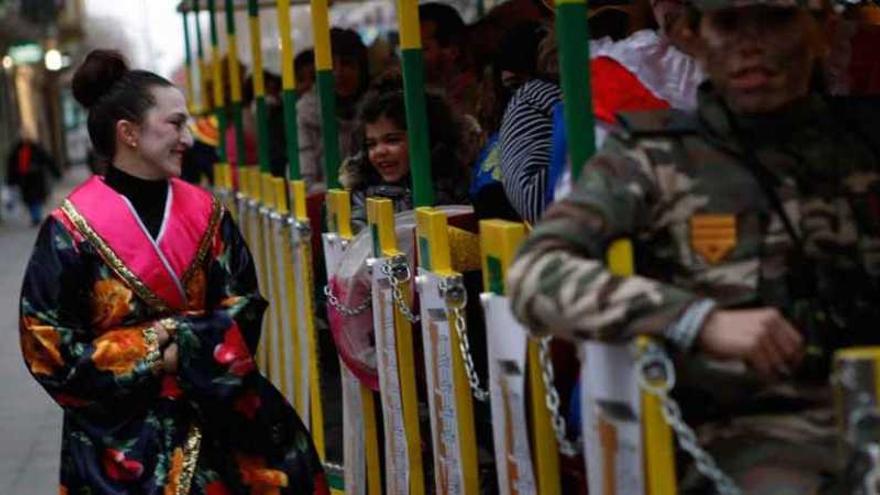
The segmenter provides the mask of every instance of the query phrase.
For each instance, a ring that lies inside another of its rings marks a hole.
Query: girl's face
[[[376,122],[366,123],[365,130],[366,138],[365,142],[369,161],[385,182],[390,183],[398,182],[408,175],[410,169],[407,138],[406,131],[401,129],[391,120],[382,115]]]

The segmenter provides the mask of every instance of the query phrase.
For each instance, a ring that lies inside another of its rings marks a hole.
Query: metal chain
[[[345,305],[340,299],[333,294],[329,285],[325,285],[323,291],[324,294],[327,298],[327,302],[342,315],[350,318],[358,316],[367,311],[371,306],[372,302],[370,293],[362,303],[354,307]]]
[[[568,440],[566,436],[566,432],[567,428],[565,419],[560,412],[560,398],[554,384],[555,380],[555,374],[549,354],[549,343],[552,337],[545,337],[538,340],[539,360],[542,373],[542,380],[545,387],[545,403],[548,410],[551,414],[552,425],[557,441],[560,452],[564,455],[570,457],[575,456],[578,452],[578,445]]]
[[[664,419],[674,432],[682,449],[692,456],[698,471],[713,483],[717,492],[721,495],[741,495],[741,491],[729,476],[725,474],[707,451],[701,447],[694,431],[684,420],[679,405],[668,395],[675,383],[675,374],[673,365],[664,351],[658,345],[651,345],[639,358],[637,362],[637,377],[640,388],[659,399]]]
[[[870,462],[870,469],[867,470],[863,480],[863,488],[865,495],[878,495],[880,492],[880,446],[875,443],[871,443],[863,449]]]
[[[446,300],[447,306],[455,321],[455,328],[457,333],[459,348],[472,393],[475,399],[481,402],[487,402],[490,393],[481,385],[480,379],[476,371],[471,352],[467,332],[467,324],[465,314],[465,310],[467,303],[467,294],[461,276],[440,279],[439,289],[441,296]]]
[[[399,311],[406,319],[412,323],[419,323],[420,317],[414,313],[408,305],[401,289],[401,285],[411,280],[412,276],[408,263],[404,255],[396,255],[381,266],[381,273],[387,277],[391,285],[392,291],[392,298],[397,306]]]

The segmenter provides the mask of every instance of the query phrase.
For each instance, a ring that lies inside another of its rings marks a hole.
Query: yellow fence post
[[[388,495],[424,495],[425,491],[417,395],[415,379],[416,372],[411,323],[401,311],[397,304],[391,303],[393,290],[389,291],[385,288],[378,290],[374,282],[373,298],[374,320],[383,323],[376,326],[377,342],[381,340],[386,331],[384,323],[390,321],[393,326],[393,349],[384,349],[379,344],[380,366],[380,384],[384,376],[382,368],[383,359],[397,364],[396,374],[392,373],[387,378],[399,385],[399,396],[395,397],[384,383],[382,393],[386,440],[386,471],[388,479],[387,490]],[[401,269],[409,263],[397,247],[392,201],[385,199],[369,198],[367,202],[368,220],[372,235],[374,251],[379,263],[402,262]],[[399,280],[400,296],[404,299],[399,303],[411,307],[410,280]],[[404,434],[404,455],[396,435],[397,419],[401,420]],[[404,476],[404,471],[397,463],[402,455],[406,456],[408,478]],[[409,487],[401,488],[399,482],[408,479]],[[380,264],[373,267],[374,273],[384,270]],[[392,307],[391,314],[382,314]],[[400,411],[395,410],[399,403]],[[395,417],[399,412],[400,418]]]
[[[274,381],[283,393],[287,393],[289,386],[289,380],[286,360],[284,358],[285,349],[286,305],[286,289],[282,275],[287,271],[283,255],[285,242],[284,238],[285,226],[284,221],[288,214],[288,210],[284,179],[273,177],[269,181],[269,190],[274,198],[272,205],[273,211],[269,214],[270,250],[270,261],[272,300],[272,313],[275,320],[275,325],[272,337],[272,346],[270,350],[273,360],[272,368]]]
[[[274,248],[272,241],[272,235],[271,216],[274,210],[275,197],[270,174],[261,172],[258,167],[249,167],[254,175],[254,179],[259,188],[259,202],[256,212],[256,220],[258,228],[262,259],[261,274],[263,278],[264,295],[271,305],[264,317],[264,334],[267,338],[262,340],[267,344],[264,349],[267,364],[266,373],[272,380],[276,378],[278,372],[274,368],[276,364],[272,358],[274,341],[278,324],[273,306],[277,305],[276,299],[277,293],[273,288],[276,275],[272,269],[273,262]]]
[[[427,206],[416,210],[420,292],[423,344],[433,439],[434,477],[438,493],[478,494],[480,485],[478,473],[477,448],[471,386],[461,350],[462,342],[459,337],[459,323],[457,315],[463,316],[467,295],[460,273],[452,270],[447,215],[441,211]],[[442,355],[451,356],[451,370],[443,371],[445,360]],[[450,385],[444,377],[449,375],[453,378]],[[449,425],[449,417],[454,417],[456,421]],[[436,312],[438,307],[444,311],[440,316]],[[446,391],[451,384],[452,393]],[[454,484],[461,487],[453,491]]]
[[[505,296],[505,279],[506,273],[525,234],[524,224],[497,220],[480,221],[480,238],[483,281],[485,291],[481,296],[487,328],[487,345],[493,433],[495,450],[496,470],[500,492],[509,495],[523,495],[543,492],[538,489],[547,486],[546,480],[558,480],[558,471],[549,471],[543,475],[544,486],[537,485],[536,460],[537,444],[532,449],[527,425],[530,408],[526,401],[527,375],[528,333],[513,317],[509,302]],[[547,469],[546,463],[540,467]]]
[[[642,424],[642,439],[645,487],[647,495],[675,495],[677,491],[675,468],[675,454],[672,433],[662,414],[662,405],[657,397],[642,390],[641,394]],[[625,277],[634,275],[635,269],[632,242],[626,238],[613,243],[607,252],[607,267],[613,275]],[[645,352],[652,343],[649,337],[640,337],[636,343],[639,352]]]
[[[317,451],[322,461],[326,460],[326,441],[324,427],[324,417],[321,393],[320,365],[318,351],[318,340],[314,319],[314,285],[312,271],[311,236],[311,227],[306,208],[306,186],[304,180],[291,181],[291,199],[293,203],[292,211],[294,220],[293,250],[295,273],[295,281],[298,305],[299,325],[300,339],[300,351],[306,350],[307,355],[304,372],[308,377],[308,415],[310,427]]]
[[[380,495],[382,491],[380,467],[381,466],[378,433],[378,422],[373,391],[359,382],[357,378],[343,370],[343,400],[346,407],[354,407],[343,414],[358,415],[362,422],[361,432],[349,430],[351,421],[343,419],[344,449],[353,449],[357,452],[344,451],[345,467],[345,482],[346,490],[365,487],[364,492],[370,495]],[[351,225],[351,200],[349,191],[334,189],[327,192],[326,200],[327,210],[327,232],[323,234],[325,260],[327,271],[327,278],[329,283],[341,259],[354,237]],[[350,435],[363,435],[363,442],[359,440],[352,445]],[[363,456],[362,466],[353,467],[354,459],[359,459]],[[364,479],[354,477],[363,472]],[[340,367],[346,366],[340,358]],[[345,381],[351,381],[351,386]]]
[[[262,206],[261,188],[259,172],[256,167],[240,167],[239,172],[244,188],[244,194],[242,198],[243,210],[241,217],[248,233],[247,241],[256,265],[260,292],[267,297],[269,289],[267,284],[268,276],[266,265],[265,247],[260,210]],[[268,349],[267,339],[261,339],[257,352],[257,361],[260,368],[267,375],[271,372],[269,368]],[[268,333],[270,315],[265,315],[263,325],[263,334]]]
[[[309,425],[308,393],[309,387],[306,380],[308,360],[302,358],[307,356],[301,335],[305,330],[301,328],[299,310],[302,295],[298,291],[299,286],[294,263],[296,252],[296,220],[300,206],[295,190],[294,181],[288,181],[288,195],[291,201],[290,206],[290,219],[288,223],[287,243],[285,251],[285,265],[289,268],[285,269],[285,283],[288,287],[288,294],[289,316],[292,320],[291,330],[292,376],[293,381],[291,402],[305,423]]]

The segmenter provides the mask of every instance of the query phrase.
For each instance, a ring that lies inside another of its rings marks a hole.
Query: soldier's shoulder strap
[[[622,112],[617,114],[619,128],[625,136],[634,139],[656,137],[681,137],[688,134],[694,134],[699,132],[699,122],[695,114],[681,110],[671,109],[663,110],[639,111]]]

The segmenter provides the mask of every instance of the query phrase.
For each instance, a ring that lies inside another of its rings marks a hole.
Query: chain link
[[[697,471],[712,481],[719,495],[741,495],[741,491],[735,484],[732,479],[723,472],[708,452],[700,446],[694,430],[684,422],[680,407],[669,395],[669,391],[674,387],[675,379],[674,367],[665,352],[656,344],[652,344],[639,358],[637,362],[637,377],[640,387],[646,392],[660,399],[662,413],[665,420],[675,433],[679,444],[683,450],[693,457]]]
[[[552,427],[553,427],[560,452],[565,456],[572,457],[578,453],[578,445],[568,440],[566,436],[566,432],[567,428],[565,419],[559,411],[560,405],[560,398],[554,384],[555,380],[555,374],[549,354],[549,343],[552,337],[545,337],[538,340],[539,362],[542,374],[542,380],[545,387],[545,403],[548,410],[551,414]]]
[[[408,305],[401,289],[401,285],[411,280],[412,276],[406,257],[403,255],[396,255],[381,266],[381,273],[387,277],[391,285],[392,291],[392,298],[397,306],[399,311],[406,319],[412,323],[419,323],[420,317],[414,313]]]
[[[467,334],[467,324],[465,314],[465,310],[467,303],[467,294],[461,276],[444,278],[440,280],[439,289],[441,295],[446,301],[448,309],[452,315],[455,322],[455,327],[458,338],[459,348],[472,393],[475,399],[481,402],[487,402],[490,393],[482,386],[474,364]]]
[[[864,452],[870,463],[870,467],[865,474],[863,481],[863,489],[865,495],[876,495],[880,494],[880,446],[874,442],[864,447]]]
[[[345,305],[340,299],[333,294],[329,285],[325,285],[323,291],[324,294],[327,298],[327,302],[342,315],[350,318],[358,316],[366,312],[372,305],[371,294],[368,294],[364,301],[360,304],[353,307]]]

